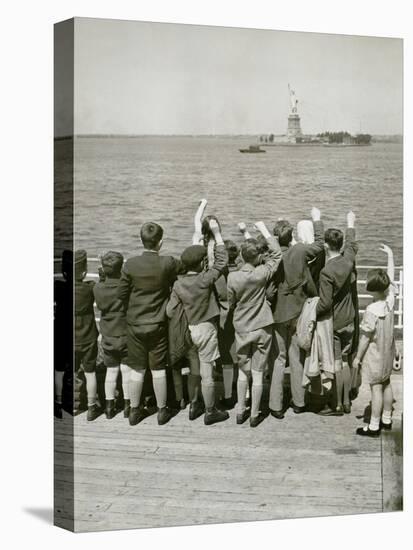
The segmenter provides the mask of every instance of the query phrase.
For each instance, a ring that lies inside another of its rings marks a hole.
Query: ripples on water
[[[75,246],[85,248],[92,257],[107,249],[120,250],[127,258],[141,248],[138,235],[141,224],[150,220],[159,222],[165,228],[164,253],[179,255],[191,241],[194,213],[200,198],[208,198],[208,213],[215,213],[222,223],[224,237],[241,241],[236,224],[242,220],[249,224],[261,219],[271,228],[278,217],[285,217],[293,223],[308,217],[312,204],[320,207],[326,226],[345,228],[345,213],[352,208],[357,216],[357,235],[360,245],[358,263],[383,263],[385,259],[378,249],[380,243],[385,242],[393,247],[397,264],[402,264],[402,144],[375,144],[370,147],[350,148],[302,147],[273,147],[264,154],[240,154],[238,148],[250,144],[250,138],[223,138],[143,137],[139,138],[79,138],[75,140]]]

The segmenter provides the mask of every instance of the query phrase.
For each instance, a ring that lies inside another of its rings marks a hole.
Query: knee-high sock
[[[105,396],[106,400],[115,400],[115,392],[117,379],[119,371],[119,367],[108,367],[106,371],[105,382]]]
[[[183,391],[182,374],[180,369],[177,369],[173,368],[172,371],[172,375],[175,393],[175,396],[177,401],[181,401],[183,398]]]
[[[166,369],[159,370],[153,371],[152,370],[153,386],[155,395],[158,408],[163,408],[166,406],[167,394],[167,386]]]
[[[232,364],[228,365],[223,365],[223,375],[224,391],[224,395],[225,399],[230,399],[232,396],[232,390],[234,374],[234,369]]]
[[[238,378],[237,385],[237,414],[241,414],[245,411],[246,407],[246,399],[247,389],[249,386],[249,377],[248,373],[239,368]]]
[[[96,403],[97,395],[97,386],[96,373],[94,372],[92,373],[85,373],[86,380],[86,384],[87,396],[88,406],[92,406]]]
[[[342,370],[343,376],[343,402],[346,406],[350,404],[350,400],[351,378],[351,374],[349,365],[347,362],[343,362],[343,366]]]
[[[135,408],[139,406],[140,401],[142,392],[143,385],[145,372],[144,370],[137,370],[131,369],[129,380],[129,392],[131,407]]]
[[[261,399],[263,391],[263,372],[258,372],[253,370],[252,373],[252,380],[253,378],[252,387],[251,412],[251,417],[258,416],[260,409]]]
[[[55,390],[55,400],[57,403],[62,404],[62,400],[63,384],[64,371],[56,371],[54,372]]]
[[[120,368],[122,376],[122,383],[123,395],[125,400],[129,400],[130,399],[129,392],[129,384],[131,369],[128,365],[122,364],[121,363]]]
[[[193,403],[199,400],[200,396],[201,383],[201,379],[200,375],[196,375],[190,374],[188,376],[188,394],[190,402]]]
[[[215,392],[213,376],[213,372],[214,362],[200,362],[201,382],[201,387],[206,409],[214,408],[215,403]]]

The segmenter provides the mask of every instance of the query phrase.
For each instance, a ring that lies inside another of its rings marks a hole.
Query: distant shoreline
[[[229,139],[252,138],[256,138],[261,134],[217,134],[215,135],[207,134],[128,134],[79,134],[72,136],[59,136],[54,138],[55,141],[69,140],[74,138],[79,139],[89,138],[100,139],[111,139],[115,138],[120,139],[149,138],[186,138],[217,139],[224,138]],[[397,134],[390,134],[388,135],[372,135],[372,142],[379,143],[403,143],[403,135]],[[281,137],[285,134],[274,135],[274,139]]]

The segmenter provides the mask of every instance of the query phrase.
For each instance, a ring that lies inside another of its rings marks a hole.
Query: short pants
[[[128,356],[127,339],[126,335],[122,336],[113,337],[103,336],[102,339],[103,359],[104,365],[108,368],[117,367],[123,364],[128,364]]]
[[[268,362],[268,358],[271,350],[273,329],[272,324],[271,326],[265,327],[246,333],[235,333],[236,345],[238,361],[238,366],[246,370],[254,370],[258,372],[264,372],[265,369]]]
[[[127,334],[128,364],[133,370],[144,370],[148,367],[152,370],[161,370],[166,369],[168,358],[168,347],[167,328],[165,324],[157,325],[128,325]]]
[[[96,368],[96,362],[98,351],[98,347],[97,340],[93,341],[93,342],[81,345],[75,346],[75,372],[77,372],[82,364],[85,373],[91,373],[95,372]]]
[[[218,345],[218,332],[216,324],[210,320],[196,325],[189,325],[192,341],[198,353],[200,361],[204,363],[210,363],[218,359],[220,356]]]

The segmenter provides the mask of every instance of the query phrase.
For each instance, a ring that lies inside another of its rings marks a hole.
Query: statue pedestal
[[[300,122],[300,116],[297,114],[290,114],[288,118],[288,123],[287,134],[288,140],[295,143],[297,138],[302,138],[302,134]]]

